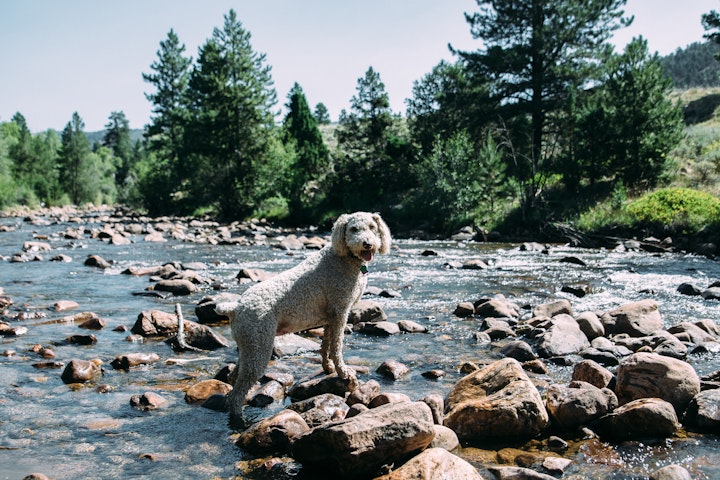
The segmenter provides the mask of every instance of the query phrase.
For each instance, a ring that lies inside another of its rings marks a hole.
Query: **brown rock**
[[[292,410],[286,409],[271,417],[264,419],[257,423],[241,434],[236,443],[242,449],[255,453],[277,452],[284,453],[288,451],[294,439],[298,436],[306,432],[310,429],[308,425],[298,413]]]
[[[213,379],[202,381],[188,388],[185,393],[185,398],[186,402],[191,403],[202,402],[206,400],[211,396],[217,394],[227,395],[232,390],[232,386],[226,383]]]
[[[74,383],[83,383],[91,380],[100,374],[101,370],[96,363],[91,361],[75,359],[70,361],[61,375],[63,382],[67,384]]]
[[[160,357],[154,353],[131,353],[118,356],[111,362],[111,366],[115,369],[127,370],[133,367],[140,365],[154,363],[159,361]]]
[[[437,480],[441,479],[464,480],[482,480],[483,478],[471,464],[457,456],[442,448],[429,448],[426,450],[414,457],[392,473],[378,477],[374,480]]]

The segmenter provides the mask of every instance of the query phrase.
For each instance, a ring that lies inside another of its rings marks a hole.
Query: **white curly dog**
[[[237,303],[217,304],[216,312],[229,317],[233,336],[237,344],[239,355],[233,389],[227,397],[227,405],[231,414],[231,420],[242,420],[242,410],[248,391],[263,374],[271,358],[275,336],[325,326],[320,352],[325,373],[337,373],[340,378],[356,383],[355,372],[344,363],[342,352],[344,329],[351,307],[362,295],[367,283],[367,262],[373,260],[375,254],[384,254],[390,251],[391,238],[389,229],[378,213],[357,212],[341,215],[333,225],[330,244],[298,265],[268,280],[254,285],[245,291]]]

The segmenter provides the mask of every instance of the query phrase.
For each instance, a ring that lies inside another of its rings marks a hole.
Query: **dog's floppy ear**
[[[372,217],[376,223],[381,240],[381,244],[378,253],[383,254],[389,253],[391,244],[391,235],[390,231],[388,227],[381,217],[379,213],[374,213]]]
[[[346,214],[341,214],[332,227],[331,244],[335,252],[339,256],[346,256],[350,253],[346,243],[346,226],[350,216]]]

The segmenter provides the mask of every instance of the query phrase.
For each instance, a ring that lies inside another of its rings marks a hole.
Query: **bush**
[[[688,188],[669,188],[656,191],[646,195],[630,203],[625,207],[625,211],[634,224],[645,224],[653,226],[668,226],[675,230],[681,230],[687,233],[699,231],[711,224],[720,222],[720,199],[708,193]]]

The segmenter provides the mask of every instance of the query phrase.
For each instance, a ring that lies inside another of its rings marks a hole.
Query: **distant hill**
[[[676,88],[685,89],[699,87],[720,87],[720,61],[716,58],[720,51],[720,45],[714,42],[694,42],[683,49],[678,49],[673,53],[661,59],[664,68],[673,81]]]
[[[106,133],[106,130],[100,130],[102,131],[88,132],[84,132],[87,138],[91,145],[102,142],[103,139]],[[142,141],[144,129],[130,129],[130,136],[134,144],[138,140]]]

